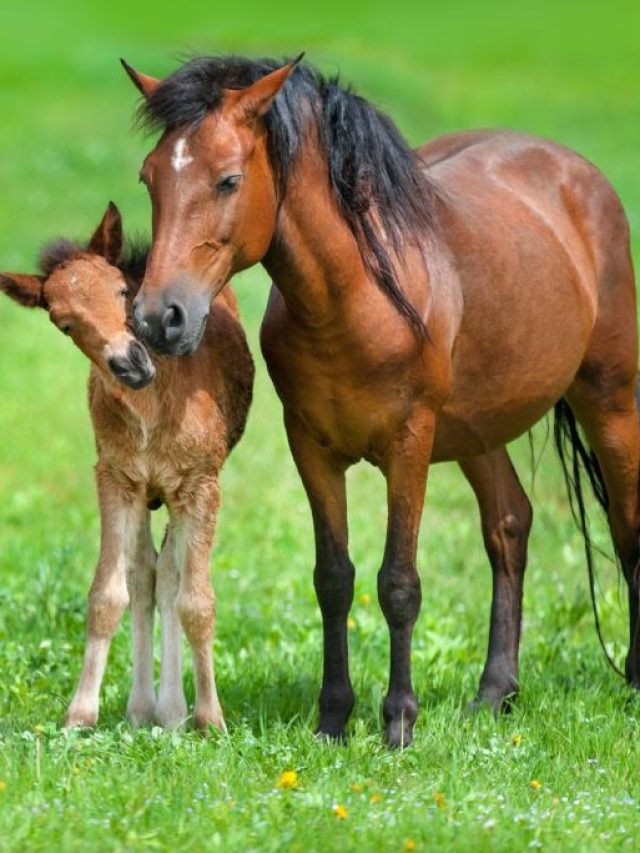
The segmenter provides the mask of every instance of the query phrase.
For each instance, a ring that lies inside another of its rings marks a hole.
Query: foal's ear
[[[137,71],[124,60],[121,57],[120,61],[123,68],[131,80],[144,97],[148,99],[155,91],[161,82],[161,80],[142,73]]]
[[[122,251],[123,239],[122,218],[117,206],[110,201],[101,221],[97,227],[88,245],[88,251],[103,256],[110,264],[115,265],[119,259]]]
[[[0,273],[0,290],[16,302],[26,307],[32,308],[36,307],[47,308],[46,302],[44,298],[43,287],[46,278],[41,276],[11,273]]]
[[[225,90],[225,106],[233,112],[239,119],[250,123],[257,118],[265,115],[272,105],[275,98],[286,82],[289,77],[305,54],[301,53],[295,60],[269,73],[248,87],[241,90]]]

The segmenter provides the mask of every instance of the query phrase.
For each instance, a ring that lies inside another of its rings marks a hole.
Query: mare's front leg
[[[155,703],[153,639],[153,630],[155,603],[155,577],[157,556],[152,540],[149,510],[145,510],[139,526],[134,559],[127,566],[127,585],[131,603],[133,672],[132,685],[127,707],[127,717],[133,725],[138,726],[153,722],[155,718]]]
[[[146,509],[143,503],[124,491],[115,475],[105,466],[99,463],[96,472],[96,476],[101,519],[101,540],[99,561],[89,595],[88,604],[87,638],[82,672],[77,689],[67,713],[66,726],[93,726],[97,722],[99,710],[99,692],[106,665],[111,640],[129,600],[126,577],[128,565],[133,561],[142,514]]]
[[[298,420],[289,415],[285,420],[290,447],[309,500],[313,517],[316,551],[314,583],[322,616],[324,647],[322,686],[319,699],[319,722],[317,731],[319,735],[334,738],[342,737],[354,703],[354,695],[349,675],[347,631],[347,617],[352,604],[355,572],[348,554],[348,539],[345,476],[346,463],[314,440]]]
[[[494,452],[458,463],[476,495],[480,512],[483,536],[493,575],[493,588],[488,653],[474,705],[488,704],[496,713],[509,707],[509,700],[518,693],[518,664],[524,575],[526,567],[528,538],[532,520],[531,505],[519,481],[506,449],[502,448]]]
[[[204,731],[211,725],[225,732],[225,725],[222,711],[217,695],[214,672],[212,647],[215,623],[215,600],[211,581],[210,556],[213,540],[214,528],[220,501],[217,477],[212,475],[184,490],[189,496],[189,501],[178,508],[171,507],[172,531],[176,544],[176,560],[180,575],[180,581],[176,604],[181,623],[192,650],[196,688],[196,699],[194,711],[194,726]]]
[[[406,747],[412,742],[414,724],[417,717],[418,703],[412,687],[410,658],[413,629],[419,613],[421,602],[421,584],[416,568],[417,541],[424,502],[428,469],[432,450],[436,416],[431,411],[423,411],[413,417],[390,443],[382,469],[387,481],[388,521],[387,536],[383,561],[378,577],[378,598],[389,627],[390,637],[390,674],[388,691],[383,704],[386,742],[393,747]]]

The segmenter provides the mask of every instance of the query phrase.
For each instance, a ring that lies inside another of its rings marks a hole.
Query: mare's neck
[[[292,169],[286,194],[280,207],[273,243],[263,261],[264,266],[282,295],[290,313],[302,326],[316,328],[332,323],[344,313],[346,301],[354,299],[356,290],[367,287],[368,277],[355,239],[339,210],[330,188],[325,157],[318,146],[310,144]]]

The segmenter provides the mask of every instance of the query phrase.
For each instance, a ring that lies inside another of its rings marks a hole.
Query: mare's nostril
[[[162,321],[165,337],[168,342],[174,342],[181,338],[186,327],[187,316],[186,311],[180,303],[173,303],[168,307],[163,316]]]

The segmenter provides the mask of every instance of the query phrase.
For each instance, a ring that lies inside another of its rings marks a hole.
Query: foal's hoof
[[[156,701],[154,695],[146,697],[139,697],[134,699],[130,699],[127,708],[127,718],[131,725],[137,728],[153,724],[155,720]]]
[[[194,727],[203,734],[207,734],[212,726],[223,733],[227,732],[226,726],[221,708],[203,709],[196,708],[194,714]]]
[[[188,717],[188,710],[186,702],[183,696],[177,698],[172,696],[168,698],[164,697],[160,697],[155,707],[153,717],[155,722],[164,729],[169,730],[178,729],[184,725]]]
[[[65,720],[65,728],[92,728],[96,726],[98,718],[98,711],[95,709],[76,707],[72,705],[68,711]]]

